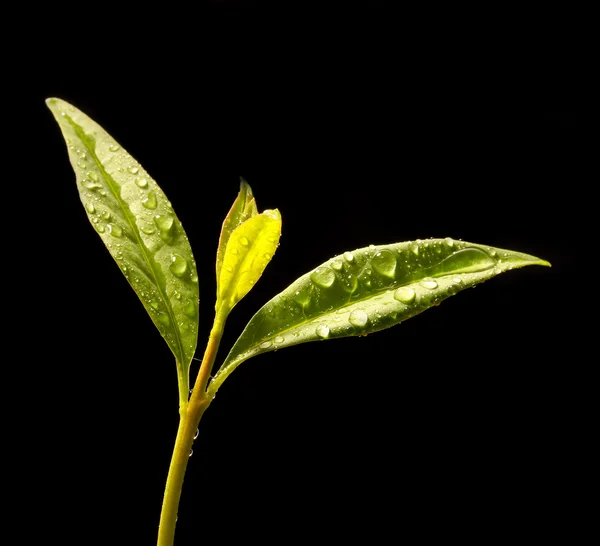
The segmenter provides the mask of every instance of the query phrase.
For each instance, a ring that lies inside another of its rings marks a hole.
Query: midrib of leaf
[[[178,347],[179,357],[176,359],[181,366],[187,367],[187,362],[185,362],[185,355],[176,322],[171,305],[163,286],[160,282],[153,261],[147,252],[147,249],[143,243],[138,230],[137,225],[133,219],[131,212],[126,202],[122,200],[120,193],[117,189],[118,185],[106,170],[95,153],[95,145],[90,144],[91,139],[79,124],[75,123],[70,116],[64,115],[73,128],[87,149],[106,181],[112,193],[115,197],[119,205],[124,212],[128,223],[135,236],[138,245],[151,272],[155,284],[168,312],[169,317],[175,333],[175,337]]]

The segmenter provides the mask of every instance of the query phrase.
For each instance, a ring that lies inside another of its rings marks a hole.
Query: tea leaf
[[[195,263],[188,239],[165,194],[137,161],[130,156],[105,130],[83,113],[66,102],[52,97],[46,101],[58,123],[67,144],[69,157],[76,175],[77,188],[89,220],[132,287],[176,358],[181,381],[187,386],[189,365],[196,349],[197,339],[199,290]],[[96,278],[95,282],[102,283],[102,278]]]
[[[278,210],[266,210],[259,214],[254,216],[237,226],[230,234],[224,254],[219,283],[219,290],[216,307],[227,313],[245,296],[258,280],[271,259],[277,248],[281,232],[281,217]]]
[[[242,178],[239,193],[230,210],[223,224],[218,247],[216,265],[217,291],[218,296],[219,290],[221,271],[227,245],[232,233],[237,227],[250,218],[258,214],[256,203],[250,185]]]
[[[368,247],[336,256],[300,278],[271,300],[254,315],[237,341],[209,387],[210,392],[215,393],[226,377],[243,361],[262,353],[312,341],[367,334],[388,328],[435,306],[448,297],[511,269],[531,265],[551,265],[545,261],[529,255],[446,238]]]

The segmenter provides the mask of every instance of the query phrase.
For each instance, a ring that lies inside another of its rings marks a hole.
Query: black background
[[[97,45],[82,60],[42,51],[26,78],[15,83],[15,96],[27,106],[27,132],[35,131],[36,147],[29,157],[41,175],[39,251],[49,270],[39,275],[41,305],[36,317],[44,338],[26,372],[40,403],[37,465],[42,469],[35,509],[41,513],[61,512],[67,522],[52,522],[64,543],[153,544],[178,416],[176,372],[172,355],[84,216],[60,131],[43,101],[52,95],[67,100],[96,120],[141,162],[168,195],[190,238],[198,266],[201,292],[199,358],[210,328],[214,302],[214,259],[221,223],[237,193],[241,175],[252,185],[260,209],[279,208],[283,217],[282,243],[262,279],[229,317],[217,365],[257,309],[302,274],[338,253],[368,245],[444,236],[530,253],[551,261],[553,268],[530,267],[504,274],[397,327],[366,337],[302,345],[248,360],[228,379],[203,419],[185,480],[177,532],[177,546],[200,544],[203,532],[227,544],[235,538],[283,543],[366,538],[368,544],[381,544],[412,536],[477,538],[553,535],[570,532],[564,505],[572,477],[567,461],[575,434],[572,428],[575,354],[571,323],[572,293],[565,279],[577,262],[573,236],[584,226],[577,214],[589,180],[581,173],[586,113],[556,72],[539,79],[526,68],[491,70],[484,58],[465,63],[436,54],[423,60],[417,48],[407,50],[388,32],[355,33],[352,40],[331,39],[315,45],[309,37],[256,44],[259,36],[226,25],[178,54],[138,51],[129,56]]]

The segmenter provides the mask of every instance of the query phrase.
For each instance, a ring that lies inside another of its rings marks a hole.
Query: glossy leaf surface
[[[281,233],[281,216],[278,210],[265,210],[260,214],[253,216],[242,223],[231,232],[224,255],[219,282],[219,292],[217,302],[217,309],[222,308],[228,312],[245,296],[258,280],[271,259],[277,248]]]
[[[101,127],[82,112],[60,99],[48,99],[47,104],[57,121],[67,144],[69,157],[76,175],[77,188],[89,220],[142,302],[152,320],[166,341],[176,358],[179,370],[187,385],[189,365],[196,349],[197,339],[199,290],[195,263],[189,242],[181,224],[164,193],[138,162],[134,159]],[[90,270],[90,278],[95,277]]]
[[[364,335],[390,327],[437,305],[446,298],[508,270],[529,265],[551,265],[545,261],[529,255],[446,238],[368,247],[336,256],[300,278],[260,309],[251,320],[235,344],[209,388],[214,394],[223,381],[241,362],[262,353],[312,341],[342,337]]]

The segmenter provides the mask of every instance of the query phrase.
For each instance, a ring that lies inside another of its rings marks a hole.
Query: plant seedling
[[[259,212],[251,187],[242,179],[240,190],[223,224],[217,251],[215,316],[200,368],[190,395],[189,369],[197,347],[199,307],[199,293],[196,266],[189,240],[167,197],[142,166],[96,123],[79,110],[62,100],[51,97],[47,102],[65,138],[81,201],[91,223],[138,297],[175,357],[178,376],[180,422],[167,479],[158,533],[158,546],[173,546],[178,507],[189,455],[201,417],[228,376],[243,362],[259,354],[311,341],[369,334],[398,324],[438,304],[448,297],[509,270],[530,265],[551,265],[546,261],[523,253],[450,239],[430,239],[375,246],[344,252],[303,275],[264,305],[251,319],[214,375],[213,366],[228,315],[259,279],[278,247],[282,222],[278,209]]]

